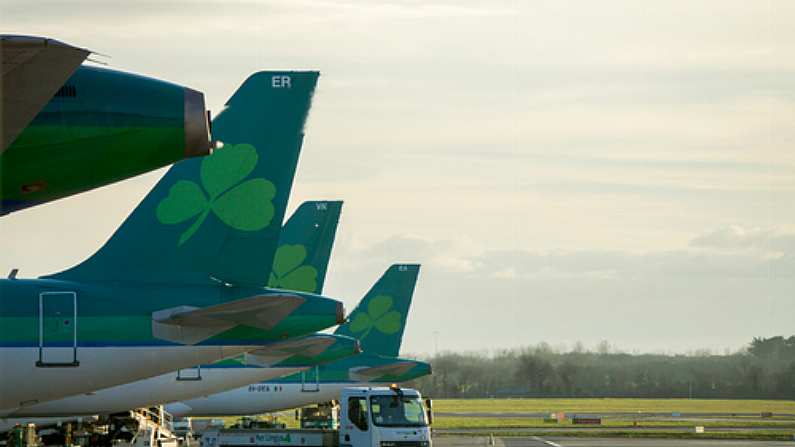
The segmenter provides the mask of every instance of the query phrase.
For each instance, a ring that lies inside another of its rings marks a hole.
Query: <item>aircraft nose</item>
[[[184,121],[185,155],[186,158],[198,156],[202,156],[210,154],[212,150],[210,142],[210,128],[209,117],[205,107],[205,102],[203,93],[189,88],[184,88]]]

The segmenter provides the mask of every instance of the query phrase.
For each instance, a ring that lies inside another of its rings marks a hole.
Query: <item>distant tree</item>
[[[776,381],[775,388],[780,398],[795,399],[795,361],[792,361],[787,368],[778,373],[775,380]]]
[[[580,366],[571,359],[567,358],[556,369],[557,376],[561,384],[563,394],[573,396],[577,394],[577,382],[576,384],[577,373],[581,370]]]
[[[519,363],[517,372],[517,376],[526,386],[531,393],[538,394],[543,394],[545,385],[551,378],[555,370],[550,363],[542,358],[536,355],[528,353],[523,353],[518,359]]]
[[[788,338],[780,337],[754,338],[745,350],[723,355],[707,355],[706,351],[695,355],[673,355],[629,354],[619,353],[606,342],[600,343],[596,352],[589,352],[575,345],[573,352],[562,352],[542,343],[522,349],[504,350],[491,354],[463,353],[443,353],[430,358],[434,374],[417,380],[412,384],[430,396],[443,397],[542,396],[602,397],[619,396],[650,397],[686,397],[692,392],[693,397],[716,398],[752,398],[795,399],[795,335]]]

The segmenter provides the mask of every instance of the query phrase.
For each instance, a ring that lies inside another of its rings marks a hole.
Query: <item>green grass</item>
[[[434,429],[501,429],[524,428],[588,428],[594,426],[584,425],[573,425],[570,420],[559,423],[547,423],[538,418],[495,418],[438,416],[434,421]],[[780,420],[744,420],[740,419],[729,421],[713,421],[695,422],[691,420],[638,420],[635,426],[634,420],[622,418],[618,419],[609,418],[603,420],[601,427],[630,429],[641,428],[690,427],[697,425],[703,426],[708,430],[712,428],[747,427],[769,427],[792,428],[795,433],[795,420],[784,421]]]
[[[640,399],[618,398],[593,399],[589,398],[575,399],[434,399],[434,411],[442,413],[464,413],[487,412],[499,413],[512,412],[544,412],[563,411],[568,413],[577,412],[662,412],[755,413],[767,412],[795,414],[795,401],[737,400],[683,399]]]
[[[795,431],[795,418],[789,417],[762,418],[757,417],[731,417],[733,413],[756,413],[768,412],[795,414],[795,401],[676,399],[436,399],[434,403],[434,410],[437,414],[433,428],[440,431],[434,435],[488,436],[491,431],[499,429],[499,436],[545,436],[612,437],[765,440],[791,440]],[[640,413],[638,418],[624,416],[603,418],[602,426],[590,426],[572,425],[570,419],[558,424],[544,422],[541,418],[443,416],[438,413],[548,413],[562,411],[570,415],[576,413]],[[727,420],[714,421],[680,420],[676,418],[651,419],[641,413],[674,413],[724,413]],[[682,427],[704,426],[706,433],[697,434]],[[749,430],[709,431],[714,428],[749,427]],[[765,430],[766,426],[786,429],[784,430]],[[559,428],[553,433],[541,429]],[[587,428],[584,430],[572,430],[575,428]]]

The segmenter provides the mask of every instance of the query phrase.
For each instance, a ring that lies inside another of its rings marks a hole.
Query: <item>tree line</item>
[[[444,352],[427,359],[432,364],[433,374],[414,381],[411,385],[420,389],[423,394],[439,398],[536,397],[610,397],[665,398],[795,399],[795,335],[788,338],[778,336],[769,338],[754,338],[749,345],[737,352],[723,355],[715,355],[706,351],[685,355],[643,354],[631,354],[613,351],[604,341],[595,351],[586,350],[580,345],[567,352],[560,352],[543,343],[533,346],[487,354]]]

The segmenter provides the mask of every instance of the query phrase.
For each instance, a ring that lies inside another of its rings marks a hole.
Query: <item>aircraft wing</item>
[[[407,372],[416,365],[416,362],[408,361],[396,362],[385,365],[373,367],[367,367],[351,368],[350,373],[351,377],[357,380],[369,381],[386,376],[398,376]]]
[[[246,353],[245,357],[247,364],[263,367],[268,367],[276,364],[283,360],[296,355],[307,357],[313,357],[322,353],[336,342],[334,337],[320,334],[292,340],[288,340],[274,343],[262,348]]]
[[[194,344],[239,325],[243,325],[266,330],[271,330],[303,303],[305,299],[295,295],[285,294],[273,294],[249,297],[202,308],[198,308],[191,306],[180,306],[155,312],[152,316],[152,326],[154,337],[182,344]]]
[[[0,119],[0,153],[2,153],[28,125],[91,53],[91,51],[75,47],[56,40],[42,37],[10,35],[0,35],[0,61],[2,65],[0,76],[3,80],[0,84]]]

